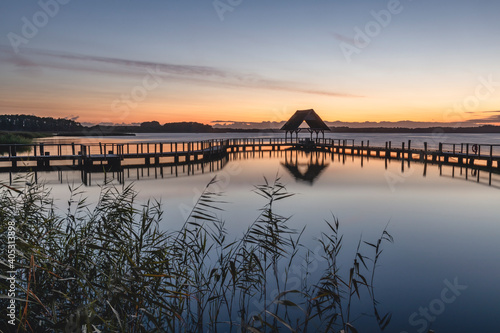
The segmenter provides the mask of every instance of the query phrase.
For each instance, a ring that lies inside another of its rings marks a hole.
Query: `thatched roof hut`
[[[290,132],[292,139],[295,132],[298,138],[298,134],[301,130],[305,129],[309,131],[312,139],[312,132],[316,133],[317,138],[319,133],[322,133],[324,138],[324,131],[330,131],[330,129],[313,109],[307,110],[300,110],[296,111],[294,115],[282,126],[281,130],[285,130],[285,139],[287,136],[288,132]],[[309,128],[302,128],[300,127],[304,121],[305,121]]]

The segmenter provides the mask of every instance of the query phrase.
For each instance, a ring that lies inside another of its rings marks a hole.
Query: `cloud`
[[[81,117],[77,115],[69,115],[71,116],[67,116],[62,119],[64,119],[69,120],[76,121]]]
[[[481,118],[477,118],[466,120],[465,123],[470,124],[482,125],[487,124],[496,124],[500,123],[500,110],[490,110],[486,111],[469,111],[464,113],[479,115],[483,115],[482,116]],[[489,115],[489,114],[493,114],[494,115]]]
[[[30,66],[40,68],[49,68],[73,71],[83,71],[104,74],[111,74],[119,76],[130,75],[142,75],[147,71],[153,72],[162,77],[201,84],[209,84],[223,86],[271,90],[276,90],[334,97],[358,98],[363,97],[355,94],[317,89],[303,89],[304,83],[284,81],[266,78],[258,74],[242,73],[210,66],[205,66],[156,62],[90,55],[86,55],[28,48],[23,51],[25,57],[21,58],[13,53],[11,49],[0,45],[0,53],[4,61],[23,68]]]
[[[354,38],[348,37],[338,33],[334,33],[332,34],[335,39],[341,42],[344,42],[353,45],[357,44],[356,43]]]
[[[500,113],[500,111],[466,111],[465,113],[471,114],[475,114],[480,113],[478,114],[487,113]]]
[[[482,118],[472,119],[466,121],[466,123],[471,124],[500,124],[500,111],[484,111],[480,113],[495,113],[495,115],[490,116]]]

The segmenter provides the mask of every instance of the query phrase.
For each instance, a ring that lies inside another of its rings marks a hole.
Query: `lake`
[[[346,270],[354,255],[359,238],[371,242],[377,239],[386,226],[395,243],[385,243],[374,282],[379,308],[393,315],[386,332],[422,332],[429,329],[439,332],[490,332],[497,329],[500,310],[500,267],[498,263],[500,255],[500,175],[472,169],[370,157],[348,156],[323,152],[279,151],[234,153],[212,166],[161,170],[154,167],[126,171],[123,180],[124,185],[133,183],[141,202],[153,198],[161,199],[165,213],[162,227],[168,230],[178,229],[183,223],[203,189],[215,175],[218,180],[213,189],[223,193],[224,211],[217,213],[225,222],[230,236],[237,237],[256,219],[265,200],[253,192],[254,186],[279,177],[293,196],[275,203],[276,212],[290,218],[287,222],[290,228],[299,230],[306,226],[302,243],[316,252],[317,239],[326,228],[325,220],[332,221],[332,215],[339,219],[344,245],[341,254],[341,273],[347,274]],[[439,142],[500,144],[500,134],[363,134],[343,133],[326,135],[332,138],[370,141],[370,145],[383,146],[387,140],[397,145],[412,139],[412,147],[417,148],[428,142],[432,150]],[[196,141],[214,138],[277,137],[277,133],[263,134],[139,134],[135,137],[108,137],[104,139],[69,137],[44,138],[40,141],[55,143]],[[64,211],[68,193],[68,184],[80,185],[82,179],[79,171],[40,172],[37,178],[51,188],[58,207]],[[113,183],[121,187],[114,174],[92,174],[92,185],[83,188],[91,201],[97,197],[104,179],[115,179]],[[361,332],[377,330],[375,318],[365,316],[354,322]],[[354,305],[354,312],[370,312],[370,303],[359,302]],[[320,273],[321,265],[314,265],[309,273],[314,276]],[[8,174],[1,174],[3,183],[8,181]]]

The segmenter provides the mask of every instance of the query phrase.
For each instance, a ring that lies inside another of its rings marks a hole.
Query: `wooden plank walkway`
[[[414,161],[474,166],[500,170],[500,145],[464,143],[440,143],[431,150],[426,142],[421,143],[418,148],[412,147],[412,141],[403,142],[396,147],[389,141],[383,146],[371,146],[368,140],[356,144],[354,140],[336,139],[299,140],[279,138],[250,138],[248,139],[235,139],[180,142],[101,143],[84,144],[46,144],[42,143],[29,145],[0,145],[0,151],[5,153],[0,158],[0,172],[45,170],[65,168],[81,170],[99,168],[118,170],[128,166],[175,165],[206,162],[223,158],[229,153],[249,151],[277,151],[290,149],[307,150],[322,150],[345,155],[359,155],[391,159],[406,159]]]

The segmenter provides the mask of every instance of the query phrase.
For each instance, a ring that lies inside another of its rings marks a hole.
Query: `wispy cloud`
[[[472,119],[466,121],[466,123],[481,124],[499,124],[500,122],[500,111],[478,111],[480,112],[475,112],[473,113],[486,114],[494,114],[485,117]]]
[[[352,45],[355,45],[355,41],[354,38],[345,36],[341,34],[337,33],[332,33],[333,37],[338,41],[343,42],[345,42]]]
[[[500,113],[500,111],[467,111],[464,113],[473,114],[477,114],[492,113]]]
[[[63,118],[65,119],[75,121],[76,121],[81,117],[77,115],[70,115]]]
[[[210,66],[203,66],[184,64],[163,63],[157,62],[79,54],[36,49],[25,49],[23,59],[16,55],[7,47],[0,45],[0,54],[3,54],[2,61],[24,68],[28,66],[40,68],[48,68],[72,71],[80,71],[121,76],[130,75],[144,75],[144,71],[149,69],[163,77],[197,83],[268,90],[276,90],[334,97],[355,98],[364,97],[355,94],[317,89],[306,89],[302,87],[308,83],[285,81],[267,78],[259,74],[247,73],[242,73]]]

